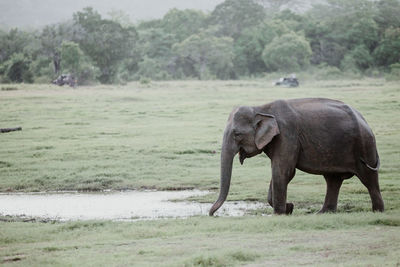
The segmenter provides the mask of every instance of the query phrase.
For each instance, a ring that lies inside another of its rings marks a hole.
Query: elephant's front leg
[[[271,192],[273,192],[272,185],[272,179],[271,179],[268,192],[268,202],[272,208],[273,206],[274,208],[273,201],[273,196],[272,198],[273,193]],[[292,203],[286,203],[286,214],[292,214],[294,208],[294,204]]]
[[[288,167],[278,163],[272,163],[272,177],[270,187],[270,195],[272,192],[272,202],[274,210],[274,213],[279,214],[291,214],[294,206],[293,203],[286,203],[287,192],[287,188],[288,184],[294,176],[295,172],[295,168],[288,168]]]

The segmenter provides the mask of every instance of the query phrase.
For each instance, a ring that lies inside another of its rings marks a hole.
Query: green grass
[[[305,97],[327,97],[341,100],[355,107],[364,115],[375,134],[381,159],[380,184],[386,207],[385,214],[370,213],[371,203],[366,189],[357,178],[346,180],[340,192],[338,214],[318,216],[310,214],[321,208],[325,192],[324,178],[298,171],[288,190],[288,200],[294,202],[295,210],[293,216],[260,216],[266,211],[254,211],[255,216],[236,218],[217,218],[199,217],[187,219],[129,223],[107,222],[38,223],[0,222],[0,263],[29,266],[46,265],[114,265],[227,266],[253,264],[262,266],[269,265],[400,265],[400,178],[400,84],[376,79],[358,80],[303,82],[299,88],[276,88],[267,80],[153,82],[147,85],[133,83],[126,86],[104,86],[72,88],[46,85],[11,85],[18,90],[0,90],[0,128],[21,126],[24,130],[0,135],[0,191],[28,191],[134,189],[144,188],[167,189],[189,188],[208,189],[215,193],[197,199],[210,202],[216,199],[219,182],[219,158],[222,134],[228,116],[233,107],[239,105],[259,105],[278,99]],[[266,202],[268,184],[270,177],[270,163],[265,155],[246,160],[242,167],[235,159],[231,189],[228,200],[257,200]]]
[[[254,263],[261,266],[280,265],[311,265],[332,266],[343,265],[378,266],[385,265],[394,266],[400,262],[400,250],[399,217],[394,215],[365,213],[291,216],[223,218],[197,217],[186,219],[137,222],[133,223],[103,222],[77,222],[48,224],[38,223],[0,223],[0,256],[4,263],[10,263],[11,259],[19,259],[15,263],[28,266],[57,265],[75,265],[108,266],[112,265],[175,266],[228,266]]]

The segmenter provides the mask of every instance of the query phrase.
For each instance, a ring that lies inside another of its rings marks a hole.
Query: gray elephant
[[[380,192],[378,180],[378,171],[380,163],[374,135],[364,118],[357,110],[339,101],[316,98],[280,100],[261,106],[252,107],[244,106],[234,109],[230,115],[224,132],[221,156],[221,169],[220,192],[217,200],[210,209],[209,213],[210,217],[219,209],[226,199],[229,191],[233,159],[238,152],[241,165],[246,158],[250,158],[263,152],[271,159],[272,175],[268,193],[268,202],[273,208],[275,214],[291,214],[293,210],[293,203],[287,203],[287,186],[294,176],[296,168],[305,172],[324,176],[327,186],[325,201],[320,212],[335,212],[337,207],[338,194],[343,181],[356,175],[367,188],[371,198],[373,211],[384,211],[384,203]]]

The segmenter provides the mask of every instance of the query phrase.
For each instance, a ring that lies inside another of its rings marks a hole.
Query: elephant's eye
[[[242,137],[242,133],[238,132],[234,132],[234,138],[236,139],[240,139]]]

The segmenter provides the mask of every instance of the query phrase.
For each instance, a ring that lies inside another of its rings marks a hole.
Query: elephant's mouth
[[[239,151],[239,159],[242,166],[243,164],[243,163],[246,158],[250,158],[261,153],[263,151],[256,150],[250,153],[246,152],[247,151],[242,148],[240,148]]]
[[[245,159],[246,157],[247,159],[247,155],[244,149],[242,148],[240,148],[239,153],[239,159],[242,166]]]

